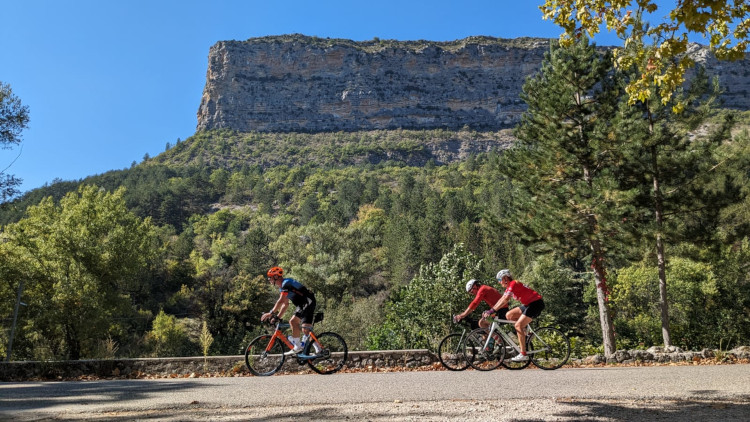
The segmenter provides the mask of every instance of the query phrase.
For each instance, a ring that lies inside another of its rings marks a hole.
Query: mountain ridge
[[[478,36],[452,41],[406,41],[384,40],[357,41],[292,35],[253,38],[243,41],[219,41],[209,49],[206,83],[197,115],[197,130],[230,129],[242,132],[321,132],[408,129],[442,129],[457,130],[465,126],[475,130],[487,131],[511,128],[517,124],[526,107],[520,96],[524,80],[539,69],[552,40],[539,38],[506,39]],[[718,76],[725,90],[722,98],[726,107],[744,110],[750,109],[750,60],[719,62],[704,45],[691,44],[688,53],[712,75]]]

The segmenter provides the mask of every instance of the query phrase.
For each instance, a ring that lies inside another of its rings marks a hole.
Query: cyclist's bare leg
[[[521,307],[516,307],[506,313],[505,319],[507,320],[516,321],[522,316],[522,312],[520,308]]]
[[[491,321],[487,319],[483,318],[481,318],[478,323],[479,327],[482,328],[488,329],[491,325]],[[496,340],[494,341],[499,341],[500,337],[495,333],[494,332],[492,337]]]
[[[520,349],[522,354],[526,354],[526,349],[525,334],[524,332],[526,327],[533,319],[525,315],[521,315],[517,320],[514,326],[516,330],[518,337]]]
[[[297,338],[301,337],[300,336],[301,327],[301,322],[300,318],[296,315],[294,315],[289,321],[292,331],[292,337]]]

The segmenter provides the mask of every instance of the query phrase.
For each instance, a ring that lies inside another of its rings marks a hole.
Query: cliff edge
[[[220,41],[210,48],[206,81],[199,110],[197,130],[228,128],[242,132],[321,132],[389,129],[456,129],[467,126],[475,130],[496,130],[515,126],[526,107],[519,96],[525,79],[538,70],[551,40],[530,38],[504,39],[485,37],[471,37],[451,42],[375,40],[360,42],[293,35],[249,39],[245,41]],[[747,59],[737,62],[718,62],[704,46],[693,45],[690,53],[713,74],[718,75],[725,90],[724,106],[750,110],[750,67]]]

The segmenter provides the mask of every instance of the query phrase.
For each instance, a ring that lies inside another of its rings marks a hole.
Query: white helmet
[[[466,284],[466,292],[468,293],[472,289],[476,282],[476,280],[474,279],[470,279]]]
[[[498,281],[502,281],[503,277],[505,277],[506,276],[511,278],[512,280],[512,276],[509,270],[510,269],[502,269],[497,273],[496,278]]]

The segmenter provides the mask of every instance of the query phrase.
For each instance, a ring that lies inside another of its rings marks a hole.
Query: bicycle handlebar
[[[271,315],[269,318],[262,322],[271,326],[272,326],[276,325],[280,323],[283,323],[283,320],[276,315]]]
[[[468,317],[461,319],[461,321],[456,322],[456,319],[455,321],[457,315],[452,315],[451,318],[451,322],[459,324],[463,324],[466,325],[471,326],[478,322],[478,320],[474,318]]]

